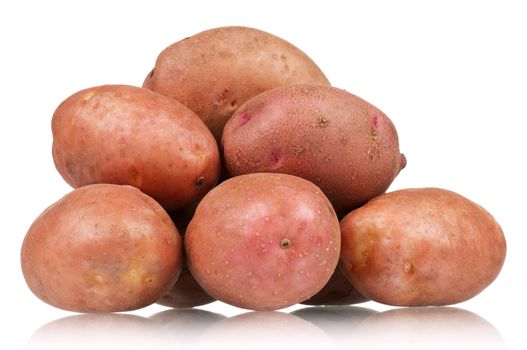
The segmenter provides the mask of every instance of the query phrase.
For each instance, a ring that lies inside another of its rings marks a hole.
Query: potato
[[[186,266],[183,266],[180,276],[169,292],[156,302],[159,304],[167,307],[178,308],[188,308],[207,304],[216,300],[206,293],[196,281]]]
[[[360,303],[368,301],[368,299],[361,295],[346,278],[339,268],[337,268],[326,285],[316,294],[307,300],[303,301],[302,304],[311,305],[347,305]]]
[[[174,285],[167,294],[160,299],[157,303],[166,306],[176,308],[186,308],[198,306],[213,302],[216,300],[207,294],[196,281],[184,263],[180,276]],[[193,215],[198,202],[196,202],[191,205],[170,215],[178,230],[184,236],[187,227]]]
[[[344,273],[363,295],[375,301],[390,305],[409,306],[447,305],[464,301],[478,294],[496,278],[504,262],[506,251],[506,243],[501,228],[492,216],[480,206],[456,193],[436,188],[423,188],[401,190],[382,195],[370,201],[362,207],[351,212],[341,221],[342,241],[342,251],[341,260]]]
[[[283,174],[258,173],[236,177],[227,180],[209,192],[199,204],[185,234],[185,244],[188,265],[194,277],[207,293],[219,300],[243,308],[257,310],[274,310],[292,305],[307,299],[319,291],[327,282],[335,269],[340,251],[340,236],[338,220],[329,202],[318,187],[303,179]]]
[[[209,128],[219,142],[226,121],[238,107],[250,98],[264,91],[280,86],[307,83],[329,84],[328,80],[314,62],[300,50],[286,41],[273,35],[256,29],[243,27],[223,27],[205,31],[184,39],[169,46],[159,54],[154,68],[149,74],[142,86],[178,100],[198,114]]]
[[[132,310],[154,303],[169,290],[176,280],[182,267],[182,242],[177,230],[168,215],[158,203],[134,187],[105,184],[95,184],[76,189],[45,210],[33,223],[24,239],[21,254],[22,270],[28,286],[35,295],[47,303],[66,310],[81,312],[114,312]]]
[[[180,208],[203,196],[219,180],[220,164],[218,149],[214,139],[202,121],[190,110],[176,101],[146,89],[122,85],[106,85],[83,90],[67,98],[55,111],[52,122],[53,140],[53,156],[56,167],[67,183],[74,187],[78,187],[94,183],[126,184],[135,186],[154,198],[168,210]]]
[[[394,126],[388,117],[378,109],[360,98],[340,89],[319,85],[300,85],[277,88],[263,93],[251,99],[236,112],[225,126],[222,140],[225,163],[230,174],[234,176],[254,172],[275,172],[295,175],[311,181],[321,188],[330,200],[339,215],[344,214],[385,191],[406,163],[406,159],[399,151],[398,137]]]

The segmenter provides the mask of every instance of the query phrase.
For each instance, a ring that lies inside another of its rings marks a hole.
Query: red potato
[[[176,308],[189,308],[208,304],[216,300],[206,293],[196,281],[186,266],[184,266],[178,279],[171,289],[160,299],[157,302],[158,304],[169,307]]]
[[[316,294],[307,300],[303,301],[302,304],[309,305],[347,305],[360,303],[368,301],[368,299],[359,293],[347,279],[342,272],[340,268],[337,267],[327,284]]]
[[[225,124],[235,110],[250,98],[264,91],[280,86],[307,83],[329,84],[327,79],[315,63],[303,52],[288,42],[271,34],[252,28],[234,26],[210,29],[179,41],[169,46],[159,54],[154,68],[145,79],[143,86],[147,88],[178,100],[199,115],[219,142]]]
[[[201,120],[190,110],[176,101],[146,89],[122,85],[106,85],[83,90],[67,98],[55,111],[52,122],[53,140],[53,156],[56,167],[67,183],[75,188],[94,183],[128,184],[137,187],[155,199],[168,210],[184,207],[193,201],[201,197],[216,184],[220,174],[219,152],[215,140]]]
[[[166,293],[176,280],[182,268],[182,242],[177,230],[169,216],[157,202],[134,187],[105,184],[96,184],[80,188],[68,194],[44,211],[32,224],[24,240],[21,253],[22,270],[28,286],[35,295],[47,303],[66,310],[81,312],[116,312],[137,309],[153,303]]]
[[[307,181],[290,175],[280,174],[258,173],[228,179],[208,193],[198,206],[195,214],[187,229],[185,240],[188,266],[193,275],[206,292],[217,299],[242,308],[257,310],[273,310],[283,308],[310,298],[326,284],[336,267],[340,248],[340,235],[337,218],[329,202],[318,187]]]
[[[341,221],[342,243],[341,261],[344,273],[358,290],[365,296],[375,301],[391,305],[410,306],[446,305],[462,302],[478,294],[496,278],[504,262],[506,251],[506,243],[501,228],[492,216],[480,206],[456,193],[435,188],[401,190],[382,195],[370,201],[362,207],[351,212]]]
[[[188,308],[203,305],[214,301],[216,300],[206,293],[196,281],[187,267],[185,263],[177,281],[167,294],[162,297],[157,303],[166,306],[176,308]],[[171,217],[174,222],[184,237],[188,224],[192,218],[198,202],[196,202],[191,205],[179,211],[171,213]]]
[[[319,186],[330,200],[339,216],[345,214],[386,190],[406,163],[406,159],[399,151],[398,137],[394,125],[384,113],[367,102],[341,89],[319,85],[299,85],[274,89],[256,96],[243,105],[226,124],[223,134],[222,143],[225,162],[228,172],[233,176],[257,172],[269,172],[286,173],[304,178]]]

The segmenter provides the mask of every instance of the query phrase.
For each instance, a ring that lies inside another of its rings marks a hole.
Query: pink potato
[[[368,299],[359,293],[347,279],[342,272],[340,268],[337,267],[327,284],[316,294],[307,300],[303,301],[302,304],[309,305],[347,305],[361,303],[368,301]]]
[[[165,48],[158,56],[154,68],[145,79],[143,86],[147,88],[178,100],[199,115],[219,142],[225,124],[235,110],[250,98],[264,91],[280,86],[307,83],[329,84],[328,80],[316,64],[302,51],[288,42],[271,34],[252,28],[232,26],[207,30],[181,40]]]
[[[257,310],[273,310],[283,308],[305,300],[317,293],[327,282],[334,271],[338,260],[340,248],[340,234],[337,217],[330,203],[318,187],[303,179],[284,174],[256,173],[228,179],[208,193],[200,203],[186,233],[185,244],[188,265],[193,275],[206,292],[217,299],[242,308]]]
[[[79,312],[117,312],[137,309],[153,303],[166,293],[176,280],[182,268],[182,242],[177,230],[167,213],[157,202],[134,187],[105,184],[96,184],[79,188],[68,194],[45,210],[33,223],[26,235],[22,246],[21,257],[22,270],[28,286],[35,295],[47,303],[62,309]]]
[[[55,111],[52,122],[53,140],[53,156],[57,169],[66,181],[74,188],[94,183],[126,184],[134,186],[155,199],[167,210],[181,208],[203,196],[218,180],[220,173],[220,162],[217,144],[206,126],[191,110],[176,101],[146,89],[122,85],[108,85],[95,87],[80,91],[66,99]]]
[[[299,85],[276,88],[256,96],[239,108],[226,125],[223,133],[222,144],[226,167],[231,176],[257,172],[267,172],[286,173],[304,178],[319,186],[332,203],[338,215],[345,214],[385,191],[406,163],[405,157],[400,153],[397,132],[392,122],[383,112],[362,99],[343,90],[324,85]]]
[[[382,195],[370,201],[362,207],[351,212],[341,221],[342,241],[341,264],[345,275],[364,296],[381,303],[400,306],[417,306],[446,305],[462,302],[478,294],[496,278],[504,262],[506,251],[506,242],[501,228],[492,216],[480,206],[456,193],[439,188],[422,188],[401,190]]]

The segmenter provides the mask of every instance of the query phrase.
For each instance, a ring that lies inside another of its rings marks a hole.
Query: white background
[[[527,13],[521,1],[253,1],[89,1],[3,1],[0,5],[0,92],[1,212],[0,253],[2,277],[1,294],[1,348],[140,348],[161,347],[268,348],[273,345],[306,348],[351,348],[355,346],[403,348],[526,348],[524,325],[527,266],[525,216],[527,143],[524,138],[527,115]],[[156,305],[122,316],[77,316],[51,307],[34,297],[25,285],[20,269],[19,256],[22,239],[31,223],[41,211],[70,190],[52,166],[50,121],[53,111],[62,100],[78,90],[95,85],[117,83],[140,85],[154,64],[157,54],[171,43],[209,28],[226,25],[245,25],[265,30],[292,42],[316,61],[334,85],[359,95],[382,109],[395,123],[408,164],[392,185],[392,189],[427,186],[444,187],[458,192],[486,207],[503,226],[508,245],[508,255],[502,273],[492,285],[468,302],[456,305],[462,311],[444,309],[423,311],[401,309],[371,316],[375,312],[393,308],[371,302],[360,305],[371,310],[347,308],[302,312],[306,320],[288,313],[302,307],[297,305],[280,313],[254,314],[226,319],[246,311],[218,303],[201,308],[215,313],[182,311],[146,319],[167,308]]]

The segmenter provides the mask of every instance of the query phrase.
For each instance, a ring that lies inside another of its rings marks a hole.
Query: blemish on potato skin
[[[229,90],[228,89],[224,89],[219,95],[217,102],[217,104],[221,105],[225,103],[229,94]]]
[[[328,119],[324,117],[320,117],[317,123],[317,126],[323,128],[327,127],[329,123],[329,121]]]
[[[295,148],[295,154],[298,156],[304,153],[305,151],[305,149],[303,145],[296,145]]]
[[[288,238],[283,238],[280,243],[280,246],[282,249],[286,249],[290,247],[292,243],[291,242]]]
[[[84,96],[82,100],[85,102],[87,102],[95,95],[95,91],[91,90],[92,91],[87,92]]]
[[[250,119],[250,117],[248,113],[246,112],[242,112],[244,113],[241,113],[239,120],[240,118],[240,126],[242,126],[246,124]]]
[[[200,177],[195,181],[195,185],[199,187],[201,187],[205,182],[205,178],[202,176]]]
[[[410,273],[413,272],[414,267],[413,264],[407,261],[404,265],[404,269],[406,273]]]

